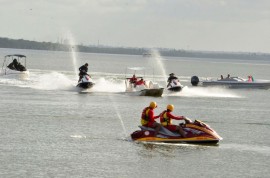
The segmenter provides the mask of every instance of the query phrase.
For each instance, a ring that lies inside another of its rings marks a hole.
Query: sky
[[[0,37],[5,37],[9,38],[51,42],[58,42],[64,39],[73,39],[76,44],[93,45],[105,45],[121,47],[167,48],[190,50],[217,51],[244,52],[263,52],[270,53],[270,0],[0,0]]]

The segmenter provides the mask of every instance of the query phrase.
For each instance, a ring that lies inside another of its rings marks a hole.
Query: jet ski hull
[[[155,133],[154,129],[149,128],[141,126],[140,125],[141,130],[136,131],[131,134],[131,138],[135,141],[144,142],[153,142],[174,143],[187,143],[208,144],[217,144],[222,138],[212,129],[207,125],[200,121],[196,120],[194,123],[186,124],[182,126],[183,129],[186,135],[186,137],[184,138],[180,136],[180,134],[172,132],[163,127],[162,128],[160,132],[155,137],[154,133]]]
[[[177,92],[181,91],[183,87],[183,85],[181,85],[180,81],[178,79],[175,79],[171,80],[171,82],[167,85],[167,89],[170,91]]]
[[[217,144],[220,140],[220,139],[212,137],[206,136],[208,135],[202,136],[197,136],[184,138],[180,137],[173,138],[167,137],[169,138],[159,138],[158,136],[156,137],[153,135],[152,134],[154,134],[154,130],[151,134],[153,136],[142,137],[137,139],[134,139],[134,141],[147,142],[154,142],[171,143],[193,143],[204,144],[202,143],[211,144]],[[146,134],[142,131],[140,131],[141,133],[139,134]],[[134,134],[131,136],[134,136],[135,132]],[[137,132],[136,134],[138,134]]]
[[[168,88],[169,91],[178,92],[180,92],[181,91],[183,87],[179,86],[175,87]]]
[[[93,87],[94,83],[90,82],[81,82],[83,83],[79,83],[78,82],[77,87],[85,89],[88,89]]]

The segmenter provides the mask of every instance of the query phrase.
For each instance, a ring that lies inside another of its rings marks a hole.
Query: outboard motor
[[[193,86],[197,86],[199,82],[199,78],[197,76],[193,76],[191,79],[191,83]]]

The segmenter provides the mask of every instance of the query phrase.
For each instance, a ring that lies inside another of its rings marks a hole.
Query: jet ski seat
[[[181,135],[179,133],[173,132],[172,132],[164,127],[161,127],[160,131],[158,132],[164,135],[171,136],[179,137]],[[141,128],[141,130],[155,131],[155,129],[148,127],[143,126],[139,126],[137,127]]]

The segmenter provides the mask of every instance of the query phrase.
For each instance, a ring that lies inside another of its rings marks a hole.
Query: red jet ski
[[[131,134],[131,138],[135,141],[154,142],[176,143],[203,143],[216,144],[222,139],[214,130],[210,128],[210,126],[198,120],[196,120],[192,123],[188,123],[182,124],[181,125],[186,135],[184,139],[179,133],[173,132],[172,132],[164,127],[162,127],[158,134],[154,137],[155,130],[151,128],[142,126],[138,126],[142,129],[136,131]]]

